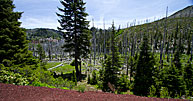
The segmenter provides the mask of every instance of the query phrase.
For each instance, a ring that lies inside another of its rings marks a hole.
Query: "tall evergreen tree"
[[[134,94],[138,95],[147,96],[148,94],[149,89],[154,83],[153,76],[154,76],[153,72],[154,74],[154,68],[155,70],[154,66],[155,62],[153,55],[152,57],[151,49],[148,43],[149,43],[147,36],[148,35],[144,35],[143,42],[140,48],[140,51],[136,66],[136,74],[134,78],[134,90],[133,88]]]
[[[44,60],[46,56],[45,55],[45,51],[44,51],[42,46],[40,45],[42,44],[38,44],[37,47],[37,51],[39,60],[42,61],[43,61],[43,58]]]
[[[89,39],[88,26],[89,21],[86,21],[86,16],[88,16],[88,15],[85,11],[86,8],[84,7],[86,3],[81,0],[64,0],[59,2],[65,7],[63,8],[58,8],[61,13],[62,14],[57,13],[57,14],[60,18],[59,22],[61,27],[58,27],[59,30],[65,32],[64,35],[63,34],[65,40],[64,47],[65,52],[69,52],[73,53],[70,55],[73,56],[75,59],[75,67],[77,79],[81,78],[80,77],[80,73],[78,67],[78,61],[81,62],[81,57],[87,56],[87,55],[89,51],[89,45],[90,47]]]
[[[180,61],[181,54],[178,49],[174,54],[174,58],[173,61],[176,68],[177,66],[177,70],[178,68],[181,72],[182,68],[182,65]]]
[[[22,14],[22,12],[15,12],[12,10],[16,7],[13,4],[13,0],[0,0],[0,38],[0,64],[2,64],[6,66],[20,65],[31,64],[30,61],[31,63],[30,59],[32,59],[32,55],[28,50],[28,42],[26,39],[26,34],[24,29],[22,28],[20,28],[21,22],[17,21],[19,20]]]
[[[162,85],[163,87],[167,87],[168,89],[168,90],[170,97],[174,97],[178,95],[183,95],[184,93],[184,81],[182,80],[182,76],[180,75],[180,71],[172,62],[171,66],[167,67],[164,67],[161,71]]]
[[[121,62],[121,58],[120,58],[118,50],[116,45],[115,34],[115,29],[114,24],[113,22],[112,28],[111,43],[111,54],[107,56],[107,57],[104,62],[104,68],[105,69],[101,70],[100,75],[100,79],[102,82],[102,86],[103,84],[102,90],[108,92],[112,92],[112,87],[111,89],[110,85],[113,85],[116,90],[118,88],[118,84],[119,78],[118,76],[120,71],[119,68],[121,68],[122,63]]]
[[[186,89],[190,91],[188,92],[193,92],[193,64],[192,66],[191,62],[188,62],[186,67],[184,69],[184,80],[186,84]]]

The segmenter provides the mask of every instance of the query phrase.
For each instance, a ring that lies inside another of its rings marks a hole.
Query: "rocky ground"
[[[0,83],[0,101],[185,101],[181,99],[169,99],[157,98],[143,97],[132,95],[125,94],[125,95],[109,93],[99,92],[93,91],[89,91],[82,93],[75,91],[69,90],[65,90],[54,88],[39,87],[27,86],[20,86],[9,84],[4,84]]]

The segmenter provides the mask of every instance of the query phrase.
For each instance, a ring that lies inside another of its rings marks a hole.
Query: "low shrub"
[[[161,87],[160,93],[160,97],[163,98],[168,98],[169,97],[168,88],[166,87]]]
[[[78,88],[78,92],[82,92],[83,93],[84,92],[86,87],[84,86],[86,85],[79,85],[77,86]]]
[[[90,84],[93,85],[97,84],[98,79],[97,81],[97,75],[95,69],[92,73],[92,79],[90,80]]]
[[[129,87],[130,83],[128,79],[128,76],[126,75],[121,75],[121,78],[119,79],[118,86],[118,93],[123,92],[127,92],[128,89],[129,91]]]
[[[0,73],[0,82],[3,83],[11,84],[18,85],[28,85],[29,83],[27,79],[28,78],[22,77],[23,76],[18,73],[11,72],[9,71],[1,70]]]
[[[32,86],[44,87],[53,88],[57,88],[55,86],[51,86],[45,83],[42,83],[37,81],[35,82],[34,83],[33,81]]]
[[[156,89],[154,85],[153,84],[150,88],[150,92],[149,97],[156,97]]]

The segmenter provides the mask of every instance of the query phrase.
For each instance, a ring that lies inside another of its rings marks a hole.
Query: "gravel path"
[[[153,98],[134,96],[136,95],[125,95],[117,94],[117,95],[110,93],[98,92],[90,91],[82,93],[75,91],[69,90],[65,90],[54,88],[39,87],[27,86],[18,86],[10,84],[4,84],[0,83],[0,101],[183,101],[185,100],[169,99]]]

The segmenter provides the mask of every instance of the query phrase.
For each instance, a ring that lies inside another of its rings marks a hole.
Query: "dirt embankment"
[[[69,90],[65,90],[54,88],[39,87],[27,86],[18,86],[10,84],[4,84],[0,83],[0,101],[185,101],[181,99],[171,99],[153,98],[143,97],[132,95],[126,95],[107,93],[102,92],[98,92],[90,91],[82,93],[75,91]]]

